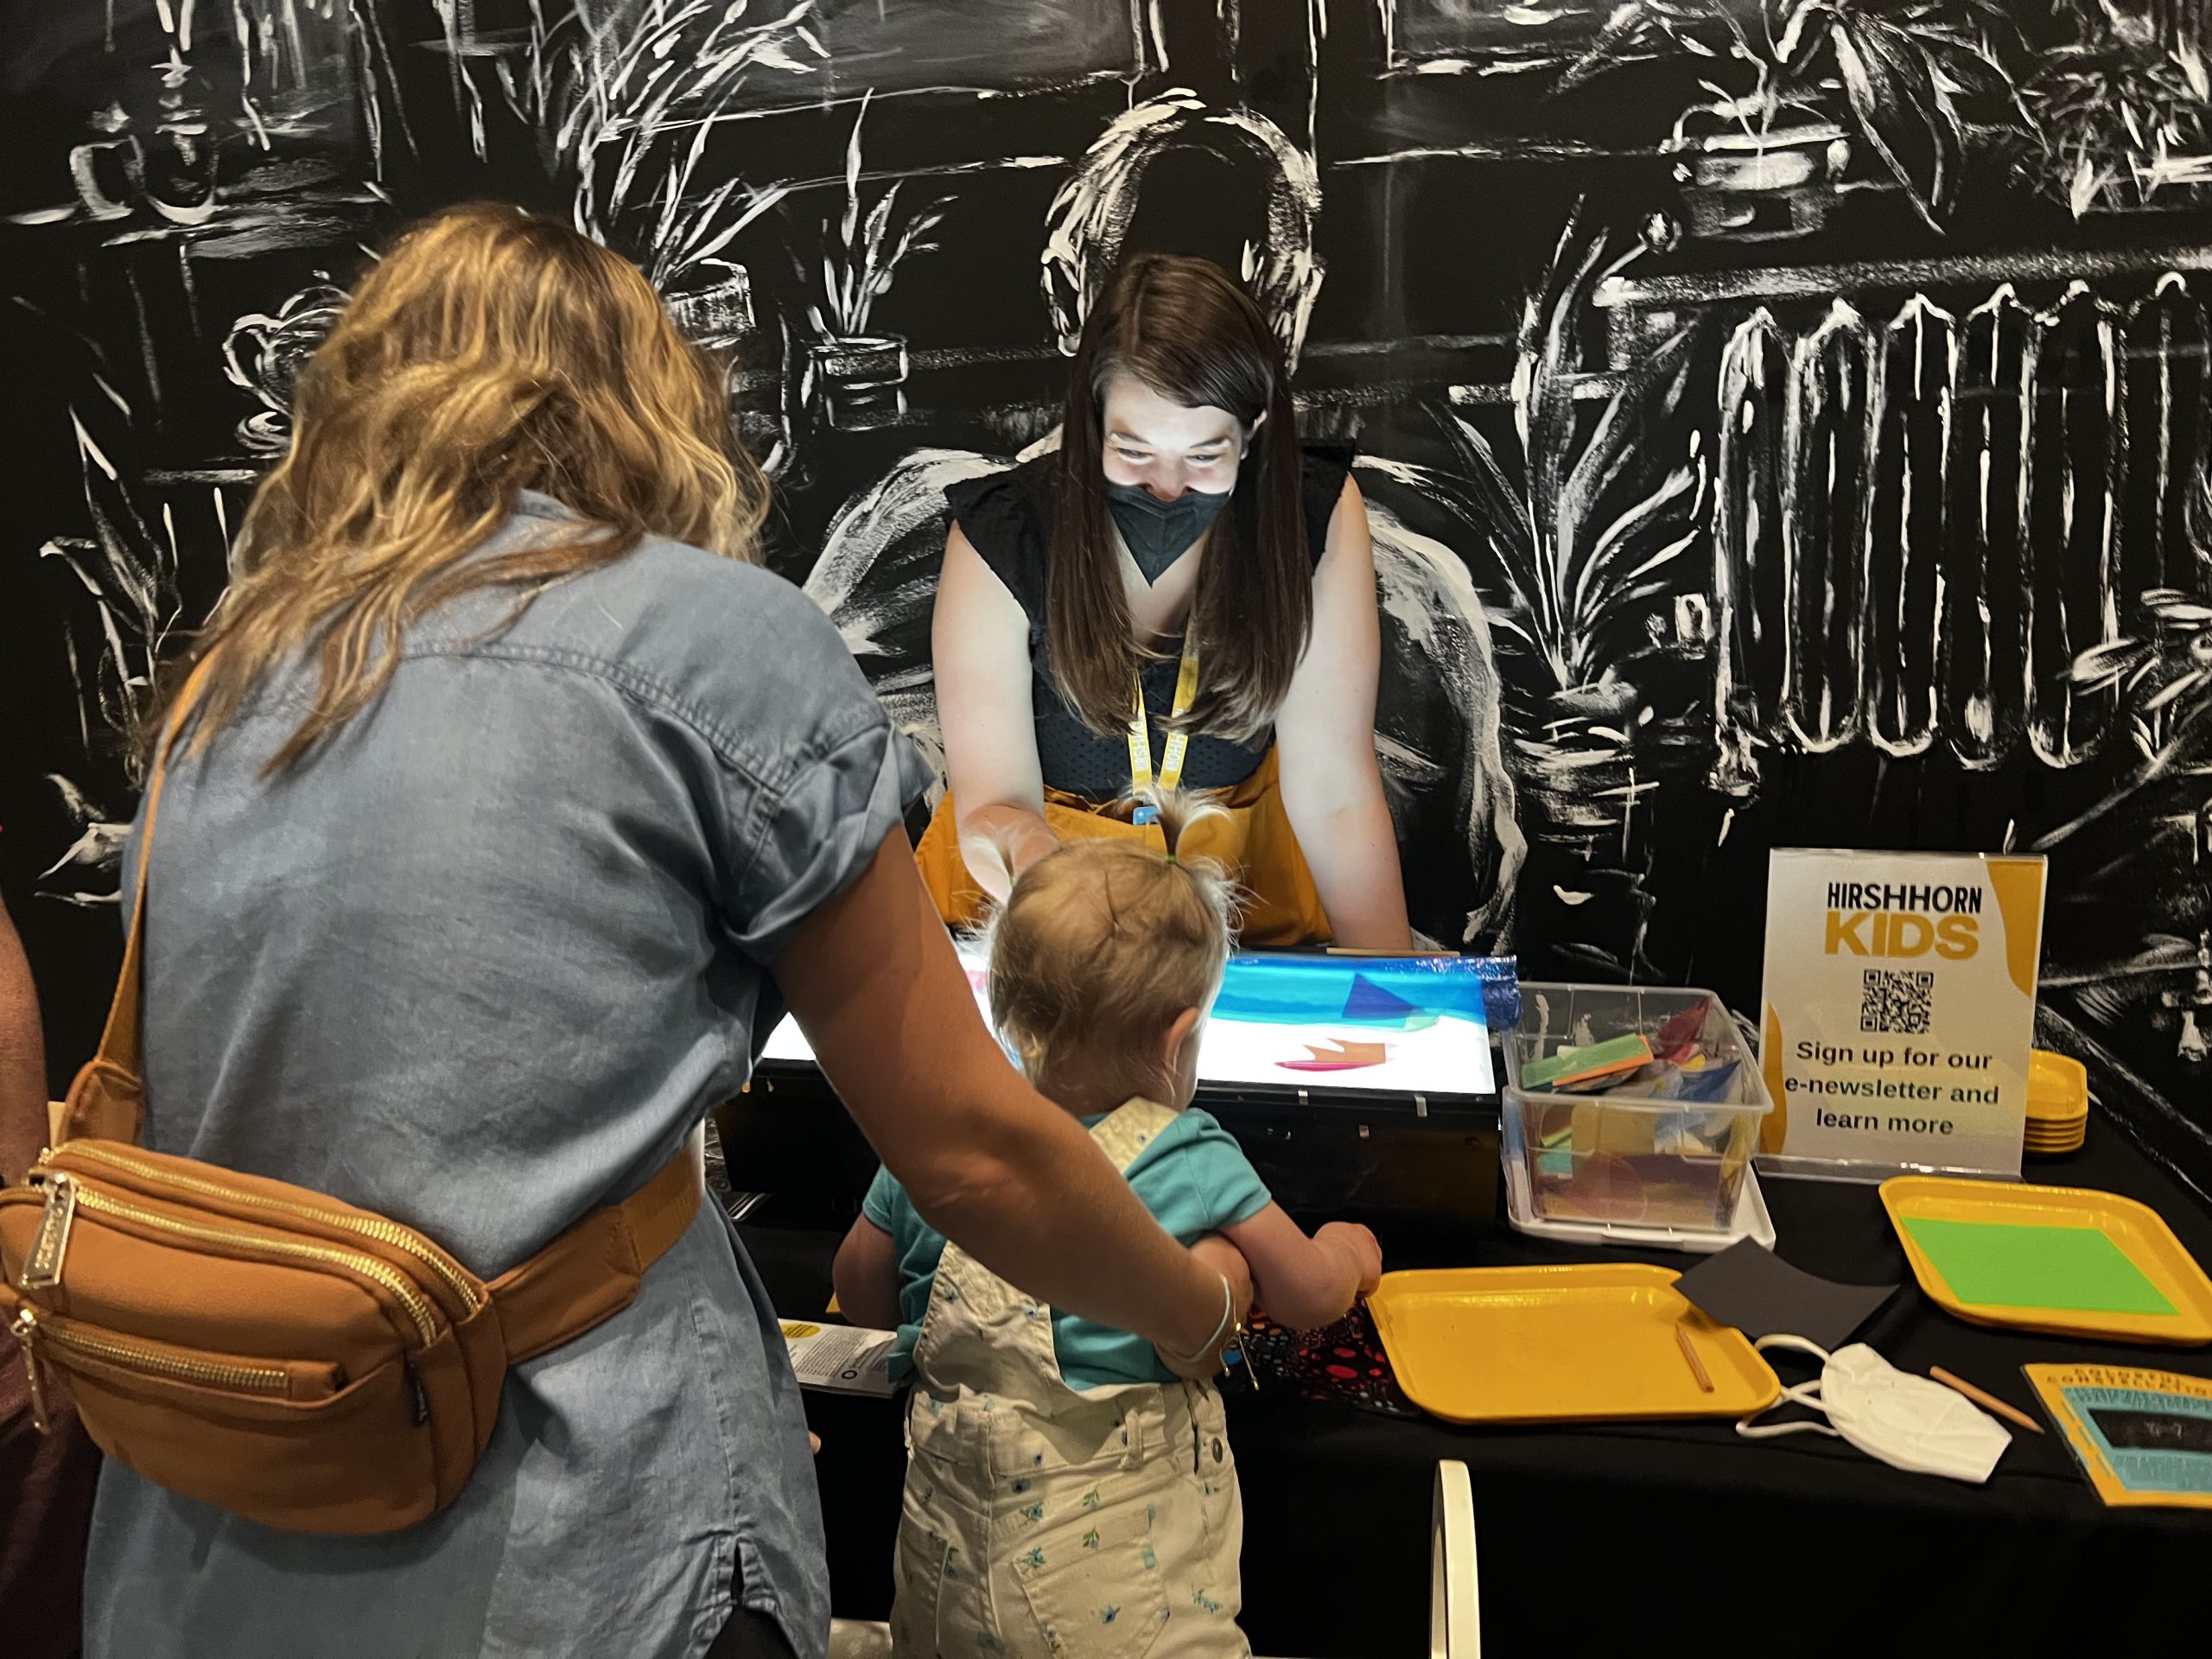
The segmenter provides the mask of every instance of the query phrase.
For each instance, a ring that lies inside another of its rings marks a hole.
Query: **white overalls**
[[[1023,1659],[1214,1659],[1249,1654],[1239,1628],[1242,1510],[1220,1395],[1211,1383],[1131,1383],[1077,1393],[1064,1382],[1055,1356],[1051,1312],[947,1243],[914,1352],[916,1380],[908,1417],[909,1463],[897,1549],[893,1649],[900,1656]],[[1176,1115],[1139,1099],[1110,1114],[1090,1132],[1122,1172]]]

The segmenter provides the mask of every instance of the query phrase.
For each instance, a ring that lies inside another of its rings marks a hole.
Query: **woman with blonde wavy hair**
[[[208,632],[149,850],[143,1033],[149,1147],[315,1189],[425,1233],[487,1280],[664,1168],[749,1073],[755,1042],[787,1001],[854,1116],[931,1225],[1052,1302],[1154,1341],[1194,1376],[1214,1363],[1225,1304],[1249,1293],[1233,1251],[1175,1245],[1077,1126],[1019,1080],[987,1032],[914,868],[901,822],[920,777],[832,627],[798,591],[748,562],[767,491],[732,440],[722,375],[683,341],[636,268],[565,227],[497,206],[448,211],[407,234],[372,270],[300,378],[294,443],[257,493],[241,533],[240,576]],[[102,1475],[86,1581],[86,1651],[96,1656],[820,1654],[828,1636],[827,1577],[803,1413],[772,1312],[740,1244],[708,1204],[613,1319],[509,1372],[490,1443],[453,1507],[402,1532],[353,1538],[276,1532],[164,1491],[112,1461]]]

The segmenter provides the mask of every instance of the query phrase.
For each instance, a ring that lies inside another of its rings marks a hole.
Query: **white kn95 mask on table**
[[[1962,1395],[1932,1379],[1898,1370],[1869,1346],[1855,1342],[1830,1353],[1802,1338],[1772,1334],[1755,1343],[1762,1352],[1787,1348],[1809,1354],[1824,1363],[1820,1381],[1785,1388],[1775,1404],[1738,1422],[1737,1433],[1748,1439],[1764,1439],[1807,1431],[1841,1438],[1870,1456],[1902,1469],[1978,1484],[1985,1483],[2012,1440],[2004,1426]],[[1757,1417],[1789,1402],[1822,1412],[1829,1421],[1758,1425]]]

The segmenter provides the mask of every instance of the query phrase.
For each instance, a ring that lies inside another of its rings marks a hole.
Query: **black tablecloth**
[[[1899,1471],[1821,1435],[1748,1443],[1726,1423],[1486,1430],[1401,1420],[1267,1393],[1231,1397],[1230,1421],[1246,1508],[1244,1626],[1260,1654],[1376,1656],[1426,1652],[1432,1470],[1440,1458],[1465,1461],[1474,1486],[1484,1638],[1501,1655],[1763,1649],[1778,1655],[2202,1652],[2212,1643],[2212,1512],[2102,1507],[2056,1433],[2016,1434],[1993,1480],[1982,1488]],[[1945,1316],[1918,1292],[1872,1187],[1770,1179],[1764,1186],[1783,1259],[1837,1281],[1904,1284],[1859,1337],[1906,1370],[1943,1365],[2043,1420],[2018,1367],[2029,1362],[2102,1362],[2212,1375],[2212,1350],[2133,1348],[1984,1329]],[[898,1419],[888,1403],[811,1395],[837,1611],[857,1618],[885,1616],[902,1462]],[[2199,1261],[2212,1265],[2212,1216],[2100,1116],[2081,1154],[2030,1166],[2029,1180],[2108,1189],[2153,1205]],[[815,1313],[826,1304],[834,1234],[748,1226],[747,1242],[784,1312]],[[1642,1255],[1563,1247],[1510,1233],[1502,1226],[1471,1236],[1452,1264],[1487,1266]],[[1383,1238],[1390,1266],[1445,1265],[1433,1249],[1408,1261]],[[1685,1269],[1696,1259],[1660,1252],[1643,1258]]]

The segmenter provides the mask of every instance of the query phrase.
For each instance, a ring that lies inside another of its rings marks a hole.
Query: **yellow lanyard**
[[[1153,787],[1154,775],[1146,702],[1141,676],[1133,677],[1135,709],[1127,734],[1134,792],[1141,794]],[[1198,661],[1192,632],[1186,632],[1170,717],[1180,719],[1194,703],[1198,678]],[[1158,782],[1162,791],[1173,791],[1179,783],[1188,745],[1187,734],[1179,728],[1170,733],[1165,744]]]

